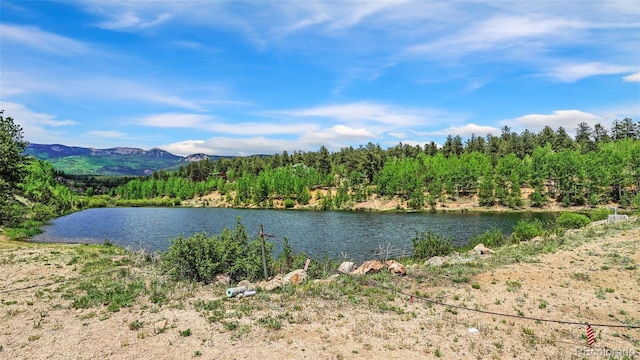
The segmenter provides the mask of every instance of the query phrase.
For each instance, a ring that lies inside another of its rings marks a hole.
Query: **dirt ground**
[[[241,332],[209,321],[192,306],[198,300],[221,299],[220,287],[206,286],[175,291],[184,291],[184,306],[165,306],[156,309],[143,299],[112,314],[103,306],[76,310],[55,290],[67,283],[59,281],[79,276],[70,261],[74,245],[23,246],[0,238],[0,359],[245,359],[249,358],[274,359],[557,359],[618,358],[640,359],[640,329],[634,329],[594,325],[596,344],[592,347],[587,347],[586,326],[529,320],[522,317],[583,323],[640,326],[640,227],[630,230],[620,230],[613,235],[596,237],[576,248],[538,256],[536,261],[529,261],[482,272],[468,281],[445,287],[433,286],[427,282],[418,283],[411,275],[411,271],[428,271],[427,268],[410,269],[409,276],[403,278],[405,292],[415,295],[415,291],[447,304],[509,315],[502,316],[431,304],[419,297],[413,299],[395,292],[386,295],[392,310],[381,308],[377,311],[359,301],[340,301],[326,297],[295,299],[295,293],[287,299],[275,300],[239,320]],[[256,325],[257,320],[266,318],[283,319],[278,329]],[[231,300],[249,308],[262,299],[255,297]],[[180,331],[190,330],[189,337]],[[132,328],[134,321],[141,326]]]
[[[437,202],[435,206],[435,211],[465,212],[463,211],[488,212],[515,211],[507,206],[497,205],[488,207],[479,205],[477,196],[475,197],[459,198],[455,200],[449,200],[445,202]],[[361,211],[380,211],[411,210],[406,202],[398,197],[381,197],[376,194],[372,194],[366,201],[355,203],[350,205],[350,210]],[[225,196],[216,191],[205,195],[182,201],[182,206],[191,207],[231,207],[232,205]],[[587,206],[579,206],[567,208],[558,203],[553,199],[543,208],[536,208],[528,206],[524,206],[521,210],[528,211],[577,211],[591,209]],[[318,189],[310,192],[311,198],[308,204],[304,205],[296,204],[293,209],[321,209],[321,199],[328,195],[329,190],[323,189]],[[281,199],[273,201],[272,207],[276,209],[285,209],[284,201]],[[525,188],[522,195],[523,199],[527,199],[532,190]],[[257,208],[257,205],[253,204],[244,206],[248,208]],[[332,188],[331,193],[335,196],[336,190]],[[422,211],[430,210],[427,205]],[[618,205],[611,204],[610,207]]]

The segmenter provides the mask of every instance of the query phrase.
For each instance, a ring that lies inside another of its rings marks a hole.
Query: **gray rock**
[[[244,287],[248,290],[255,290],[255,285],[250,282],[251,281],[246,280],[242,280],[236,285],[239,287]]]
[[[494,253],[494,251],[484,246],[484,244],[480,243],[474,247],[473,252],[474,252],[478,255],[486,255]]]
[[[338,272],[342,273],[347,274],[351,273],[355,268],[355,264],[353,262],[345,261],[346,262],[342,262],[338,268]]]
[[[442,267],[445,263],[446,265],[446,259],[442,257],[438,256],[433,256],[435,257],[432,257],[425,262],[425,266],[427,266]]]

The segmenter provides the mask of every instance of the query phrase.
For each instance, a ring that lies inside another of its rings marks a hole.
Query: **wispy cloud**
[[[447,36],[431,41],[410,46],[404,51],[408,55],[426,55],[440,57],[460,57],[471,53],[483,51],[499,51],[512,48],[525,47],[531,47],[533,40],[555,41],[557,36],[566,37],[579,26],[575,22],[549,18],[541,18],[507,15],[498,15],[464,28],[457,34]]]
[[[63,129],[65,127],[77,125],[78,122],[67,119],[59,119],[53,115],[34,111],[23,104],[12,102],[0,101],[0,108],[5,111],[4,116],[8,117],[12,117],[17,125],[22,126],[24,138],[31,142],[42,143],[60,143],[67,139],[67,135]]]
[[[623,80],[626,82],[640,82],[640,72],[639,72],[623,77]]]
[[[30,26],[20,26],[4,24],[0,24],[0,40],[3,44],[4,51],[7,51],[7,43],[11,43],[29,47],[45,52],[61,56],[69,57],[89,54],[94,52],[91,46],[79,41],[52,33],[40,30],[39,28]]]
[[[142,18],[133,12],[129,11],[125,11],[121,13],[111,14],[108,16],[108,20],[101,22],[95,25],[101,28],[113,30],[132,29],[143,29],[155,26],[163,23],[173,17],[167,13],[163,13],[156,15],[151,18]]]
[[[202,128],[207,126],[206,123],[214,118],[208,115],[193,114],[173,113],[164,113],[162,114],[150,115],[134,121],[137,124],[145,126],[165,128]]]
[[[89,137],[106,138],[115,139],[119,139],[128,138],[127,134],[124,133],[119,131],[111,130],[93,130],[95,131],[90,131],[86,133],[85,132],[85,136]]]
[[[569,64],[560,66],[552,69],[545,75],[563,82],[574,82],[588,77],[602,75],[615,75],[628,73],[636,70],[639,66],[631,66],[610,64],[606,64],[598,62],[589,62],[591,63]],[[633,80],[633,75],[624,78],[628,82],[627,78],[629,77]]]
[[[419,110],[388,105],[369,102],[356,102],[346,104],[328,105],[301,109],[274,111],[274,113],[288,116],[304,118],[325,118],[348,123],[353,123],[370,122],[396,126],[406,126],[428,122],[434,114],[424,110]]]

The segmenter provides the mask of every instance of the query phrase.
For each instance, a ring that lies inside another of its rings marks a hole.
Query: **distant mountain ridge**
[[[24,153],[52,163],[56,170],[75,175],[107,175],[118,176],[122,175],[133,176],[144,176],[160,170],[173,171],[189,162],[220,158],[221,156],[201,154],[195,154],[184,157],[178,156],[158,148],[147,150],[130,147],[120,147],[101,149],[67,146],[59,144],[29,144]]]

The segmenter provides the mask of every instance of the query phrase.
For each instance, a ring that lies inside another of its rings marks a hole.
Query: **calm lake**
[[[554,214],[544,213],[385,213],[318,211],[262,210],[215,208],[97,208],[74,213],[54,220],[43,228],[44,233],[34,237],[33,241],[44,242],[85,243],[101,243],[107,240],[132,250],[163,251],[170,245],[170,239],[181,235],[186,237],[198,232],[205,232],[211,235],[218,234],[225,228],[234,229],[238,216],[249,234],[258,234],[259,225],[263,225],[265,233],[273,235],[272,241],[276,244],[276,253],[281,248],[280,243],[285,236],[293,248],[313,256],[345,257],[351,259],[360,260],[371,257],[383,249],[395,255],[411,254],[412,240],[416,232],[425,232],[431,230],[436,233],[453,237],[456,244],[465,244],[472,237],[492,228],[497,228],[509,235],[519,219],[530,218],[550,219]]]

